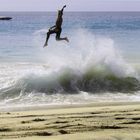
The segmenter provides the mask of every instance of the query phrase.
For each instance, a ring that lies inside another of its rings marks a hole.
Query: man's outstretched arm
[[[65,4],[61,10],[62,14],[64,10],[65,7],[66,9],[66,5]]]

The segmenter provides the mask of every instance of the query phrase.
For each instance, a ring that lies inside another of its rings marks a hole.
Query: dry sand
[[[75,106],[56,107],[48,109],[43,108],[41,109],[21,111],[1,112],[0,115],[0,139],[21,140],[134,140],[140,140],[140,102],[131,103],[127,102],[128,103],[99,103],[87,105]]]

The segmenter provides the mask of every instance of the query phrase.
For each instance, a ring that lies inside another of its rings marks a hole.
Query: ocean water
[[[46,37],[46,33],[49,27],[54,25],[56,19],[57,13],[53,12],[0,12],[0,15],[13,17],[13,19],[9,21],[0,21],[0,108],[30,106],[39,105],[78,104],[108,101],[140,101],[140,54],[139,56],[140,48],[140,12],[65,12],[64,16],[62,36],[67,36],[71,42],[68,43],[64,41],[56,42],[54,34],[50,38],[48,47],[44,48],[43,47]]]

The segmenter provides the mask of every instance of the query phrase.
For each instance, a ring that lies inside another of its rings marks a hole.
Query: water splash
[[[40,50],[38,53],[38,58],[40,59],[40,63],[32,63],[18,64],[14,65],[8,69],[6,69],[6,76],[0,79],[1,83],[6,83],[0,89],[0,99],[6,102],[29,102],[37,102],[39,103],[42,99],[46,101],[51,97],[51,102],[48,103],[53,102],[53,98],[60,101],[62,96],[60,93],[63,93],[63,98],[65,98],[68,93],[72,93],[89,92],[93,93],[118,92],[133,92],[139,90],[139,81],[135,78],[137,78],[137,74],[133,68],[124,60],[119,50],[116,48],[115,43],[112,39],[104,37],[99,37],[93,34],[86,30],[80,29],[76,31],[72,31],[72,34],[69,34],[70,43],[68,44],[65,42],[56,42],[52,36],[49,41],[49,46],[45,49],[40,47],[42,40],[42,30],[35,33],[35,38],[38,37],[38,40],[35,39],[35,43]],[[7,81],[5,77],[9,77]],[[79,94],[80,96],[84,94]],[[1,72],[1,74],[5,71]]]

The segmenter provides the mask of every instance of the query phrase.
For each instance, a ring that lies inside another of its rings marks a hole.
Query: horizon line
[[[140,10],[138,11],[120,11],[116,10],[114,11],[64,11],[67,12],[140,12]],[[14,11],[0,11],[1,12],[57,12],[57,10],[55,11],[20,11],[16,10],[18,11],[14,10],[16,11],[12,10]]]

